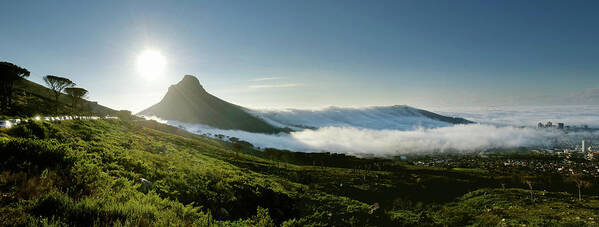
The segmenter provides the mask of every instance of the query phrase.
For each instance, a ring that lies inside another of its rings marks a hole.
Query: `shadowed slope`
[[[139,113],[141,115],[153,115],[165,119],[193,123],[199,123],[222,129],[235,129],[253,132],[266,133],[277,133],[284,130],[273,126],[260,119],[253,116],[248,113],[241,107],[222,100],[206,92],[196,77],[187,74],[180,82],[175,85],[170,86],[168,91],[164,98],[158,103]]]

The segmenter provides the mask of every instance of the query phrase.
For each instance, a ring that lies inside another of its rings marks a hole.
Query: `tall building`
[[[586,152],[587,149],[585,144],[585,140],[582,140],[581,149],[582,152]]]
[[[558,129],[564,129],[564,123],[558,123]]]

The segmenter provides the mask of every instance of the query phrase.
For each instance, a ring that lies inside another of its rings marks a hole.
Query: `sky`
[[[250,108],[319,108],[329,106],[357,107],[405,104],[421,108],[445,106],[456,106],[599,105],[599,18],[598,1],[260,1],[7,1],[0,6],[0,61],[8,61],[31,70],[30,80],[43,84],[42,77],[46,75],[64,76],[90,91],[89,98],[112,108],[140,111],[160,101],[170,85],[178,82],[186,74],[196,75],[207,91],[225,100]],[[166,60],[164,71],[150,78],[140,70],[136,59],[146,50],[158,51]]]

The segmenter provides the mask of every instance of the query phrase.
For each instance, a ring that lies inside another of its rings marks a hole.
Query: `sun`
[[[137,58],[137,70],[144,78],[149,79],[153,79],[163,74],[166,66],[166,59],[159,51],[153,50],[145,50],[139,54]]]

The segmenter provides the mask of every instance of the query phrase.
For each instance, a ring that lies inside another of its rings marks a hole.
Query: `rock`
[[[152,183],[152,182],[144,178],[140,178],[139,181],[140,179],[141,185],[140,190],[145,193],[147,193],[151,187]]]
[[[370,211],[369,209],[369,214],[374,214],[374,212],[380,208],[379,204],[377,203],[375,203],[369,207]]]

